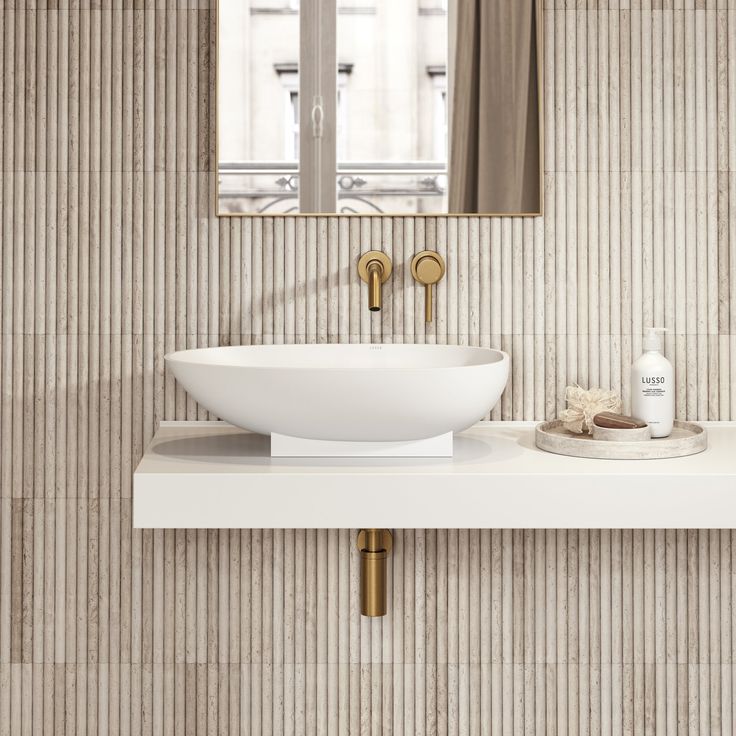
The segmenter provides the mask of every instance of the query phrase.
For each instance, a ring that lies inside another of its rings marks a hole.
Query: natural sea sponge
[[[621,399],[615,392],[598,388],[586,390],[577,385],[566,387],[566,394],[567,408],[561,412],[559,418],[566,429],[576,434],[591,433],[593,424],[593,417],[600,412],[607,412],[620,413],[622,405]]]

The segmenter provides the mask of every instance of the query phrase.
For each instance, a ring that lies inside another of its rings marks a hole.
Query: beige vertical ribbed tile
[[[337,274],[337,218],[319,218],[318,235],[318,242],[323,246],[317,249],[317,270],[318,276],[316,286],[318,295],[317,314],[317,322],[318,342],[323,343],[330,342],[330,334],[336,331],[334,327],[337,316],[337,305],[334,299],[334,284]]]
[[[733,604],[732,593],[729,582],[733,574],[732,559],[732,546],[730,530],[720,530],[720,578],[718,582],[720,589],[720,646],[719,659],[721,675],[721,716],[722,732],[727,733],[732,732],[734,719],[733,712],[733,633],[731,628],[733,617]]]
[[[326,732],[328,717],[328,701],[327,697],[328,687],[327,676],[328,650],[329,645],[327,633],[328,589],[328,558],[327,541],[328,529],[319,529],[315,531],[316,537],[315,572],[312,585],[316,597],[314,633],[314,660],[309,662],[314,665],[315,683],[313,688],[314,696],[314,718],[317,732]]]
[[[507,348],[515,358],[512,368],[514,374],[510,392],[512,400],[511,415],[523,414],[523,404],[525,380],[525,371],[523,333],[523,290],[519,289],[512,291],[510,302],[510,321],[511,333]],[[523,220],[516,218],[509,221],[510,227],[509,238],[512,255],[511,262],[511,272],[512,282],[523,283],[523,257],[524,245],[522,239],[522,232]]]
[[[324,278],[325,288],[324,299],[322,305],[325,312],[324,319],[326,325],[325,336],[325,341],[331,343],[337,342],[339,337],[340,304],[339,297],[339,287],[340,273],[339,268],[340,260],[339,256],[340,240],[339,234],[340,218],[328,218],[325,223],[325,242],[327,246],[327,251],[324,255],[325,264],[324,268],[325,274]],[[390,219],[387,224],[390,228]]]
[[[652,101],[650,75],[651,71],[651,28],[647,11],[639,8],[631,8],[629,19],[630,115],[630,181],[631,203],[630,227],[631,253],[631,307],[630,328],[632,349],[639,354],[639,334],[646,315],[651,312],[651,290],[646,282],[645,273],[650,256],[647,251],[652,245],[645,231],[648,213],[651,209],[651,191],[646,188],[645,183],[651,170],[650,153],[651,107]]]
[[[457,290],[455,299],[457,307],[457,325],[458,343],[467,345],[469,330],[469,313],[468,292],[469,286],[468,282],[469,276],[469,248],[468,244],[469,232],[469,218],[463,217],[457,220],[457,255],[453,270],[457,283]]]
[[[414,695],[415,687],[416,646],[415,633],[415,616],[417,612],[415,593],[415,530],[405,530],[399,533],[404,537],[402,542],[403,556],[403,631],[402,635],[403,647],[403,655],[401,659],[403,666],[403,721],[400,725],[405,733],[414,733],[416,719]]]
[[[332,529],[325,532],[325,549],[326,563],[324,567],[325,579],[325,586],[328,590],[327,605],[323,625],[326,630],[324,634],[326,641],[326,660],[322,663],[325,671],[326,693],[325,703],[327,712],[327,733],[338,733],[340,722],[340,704],[338,696],[340,679],[340,647],[341,619],[346,619],[344,609],[340,609],[340,588],[341,578],[339,570],[340,564],[340,530]]]
[[[278,251],[275,245],[274,218],[265,218],[263,222],[261,252],[262,270],[261,274],[262,280],[262,324],[263,344],[274,344],[275,328],[275,316],[276,308],[274,295],[276,287],[276,275],[274,271],[275,259]],[[279,279],[284,271],[280,268]]]
[[[363,293],[360,280],[355,271],[355,266],[362,252],[360,238],[360,222],[358,217],[351,217],[348,221],[348,231],[347,235],[348,241],[346,251],[348,262],[347,268],[349,289],[349,304],[348,327],[349,341],[353,343],[360,342],[360,329],[361,297]],[[299,222],[304,228],[304,220],[300,218]]]
[[[566,76],[565,55],[566,43],[565,30],[567,11],[554,13],[553,41],[552,45],[554,61],[553,77],[554,82],[552,103],[555,111],[554,141],[555,159],[555,187],[553,211],[546,214],[556,234],[553,241],[555,265],[554,275],[548,274],[547,278],[553,280],[549,283],[554,295],[554,309],[550,311],[555,318],[549,334],[553,336],[555,347],[555,384],[551,391],[552,395],[558,397],[562,395],[566,384],[567,362],[567,277],[566,200],[568,163],[567,159],[566,136],[567,123],[566,110]]]
[[[404,287],[407,297],[404,302],[405,315],[404,320],[408,327],[407,332],[408,341],[420,343],[425,342],[425,333],[428,326],[424,320],[423,301],[423,291],[416,283],[411,276],[410,269],[404,268]],[[426,249],[426,218],[411,218],[413,237],[410,242],[412,255]],[[461,264],[457,271],[457,278],[459,284],[463,281],[463,269]]]
[[[445,296],[447,333],[447,343],[452,344],[457,344],[458,324],[458,262],[457,258],[459,222],[459,218],[448,218],[447,223],[445,260],[448,273],[452,274],[447,280],[447,287]]]
[[[306,327],[305,336],[307,344],[317,342],[317,311],[318,295],[317,286],[318,238],[319,222],[318,218],[310,218],[306,223],[306,235],[304,265],[305,269],[305,294],[306,298],[305,311],[305,323]],[[365,243],[370,244],[369,230],[366,236],[366,226],[370,229],[370,222],[366,219],[364,223],[362,236]],[[269,329],[265,323],[263,327],[264,333]],[[267,256],[264,251],[261,256],[265,260]],[[264,317],[267,310],[264,309]],[[370,249],[369,244],[366,250]],[[264,278],[264,288],[266,283]]]
[[[438,343],[445,344],[448,342],[447,337],[448,328],[447,279],[442,279],[437,286],[437,297],[436,314],[437,324],[435,328]],[[439,217],[436,222],[437,251],[447,262],[448,222],[448,218],[444,217]]]
[[[558,732],[557,711],[557,682],[558,678],[557,667],[558,660],[556,615],[557,609],[557,590],[556,571],[557,567],[556,550],[556,533],[552,530],[546,530],[545,535],[545,580],[546,596],[544,609],[545,643],[545,648],[543,661],[545,670],[545,718],[546,728]]]
[[[514,246],[512,232],[512,223],[511,218],[503,218],[500,223],[500,277],[501,281],[500,340],[501,348],[510,353],[512,352],[513,329],[513,290],[511,286],[513,279]],[[520,380],[522,365],[514,360],[509,373],[509,381],[500,401],[501,419],[508,420],[513,414],[513,402],[515,387]]]
[[[621,272],[621,235],[622,231],[621,212],[622,183],[620,141],[621,136],[619,91],[620,85],[620,17],[618,12],[609,13],[607,30],[607,58],[608,84],[606,89],[608,110],[607,127],[607,145],[608,167],[610,174],[608,181],[608,250],[609,276],[608,283],[602,286],[609,299],[610,319],[609,326],[611,337],[610,373],[610,384],[612,388],[621,386],[621,351],[622,347],[621,332],[622,328],[621,303],[625,297]]]
[[[639,279],[634,285],[634,277],[640,256],[640,224],[640,200],[635,200],[640,191],[638,172],[634,168],[634,159],[640,147],[637,135],[641,133],[633,131],[632,109],[638,109],[638,102],[632,103],[632,82],[636,84],[636,79],[632,79],[632,11],[622,9],[619,15],[618,72],[619,94],[618,117],[619,128],[618,155],[620,195],[619,200],[620,232],[619,267],[620,293],[620,306],[619,319],[620,341],[618,360],[620,390],[625,406],[629,405],[630,384],[627,379],[631,358],[631,346],[634,305],[638,305],[641,299]]]
[[[457,678],[456,726],[459,733],[466,733],[470,731],[470,717],[471,713],[469,672],[471,633],[470,626],[471,622],[469,606],[470,601],[469,588],[470,579],[468,574],[470,551],[469,537],[471,530],[464,529],[458,531],[458,542],[457,565],[458,574],[457,587]]]
[[[514,725],[517,732],[524,733],[534,732],[536,721],[536,708],[535,624],[534,610],[535,600],[535,530],[518,531],[516,538],[519,542],[519,546],[515,551],[516,560],[515,581],[515,589],[518,590],[515,615],[519,622],[519,641],[517,645],[517,658],[515,662],[515,679],[518,686],[515,695],[516,712]]]

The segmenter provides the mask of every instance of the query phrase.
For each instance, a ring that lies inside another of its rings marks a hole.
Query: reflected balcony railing
[[[387,162],[352,162],[339,164],[336,173],[336,184],[339,212],[343,214],[377,214],[402,211],[442,211],[447,192],[447,164],[443,161],[391,161]],[[221,207],[228,212],[256,212],[262,214],[285,214],[298,212],[299,167],[297,162],[221,162],[219,166],[219,198]]]

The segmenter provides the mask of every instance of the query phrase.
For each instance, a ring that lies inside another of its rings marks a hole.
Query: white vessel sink
[[[281,450],[272,454],[361,455],[374,453],[347,446],[351,443],[376,443],[377,454],[450,454],[436,443],[420,451],[406,444],[438,437],[451,438],[451,433],[466,429],[486,415],[499,399],[508,379],[509,357],[501,351],[484,348],[438,345],[334,344],[326,345],[237,346],[187,350],[166,355],[166,364],[189,394],[218,417],[241,428],[272,436],[272,446],[280,436]],[[292,446],[281,437],[316,441],[311,450]],[[342,443],[344,453],[318,443]]]

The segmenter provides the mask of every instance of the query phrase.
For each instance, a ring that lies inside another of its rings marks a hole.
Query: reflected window
[[[221,209],[232,212],[441,212],[446,211],[447,133],[447,17],[441,0],[220,0],[218,51],[219,196]]]
[[[442,66],[431,66],[426,70],[432,81],[433,115],[433,158],[438,161],[446,161],[448,156],[448,115],[447,92],[447,81],[446,68]]]
[[[295,62],[274,65],[284,92],[284,116],[283,120],[284,142],[283,155],[286,160],[298,161],[299,155],[299,95],[298,66]]]

